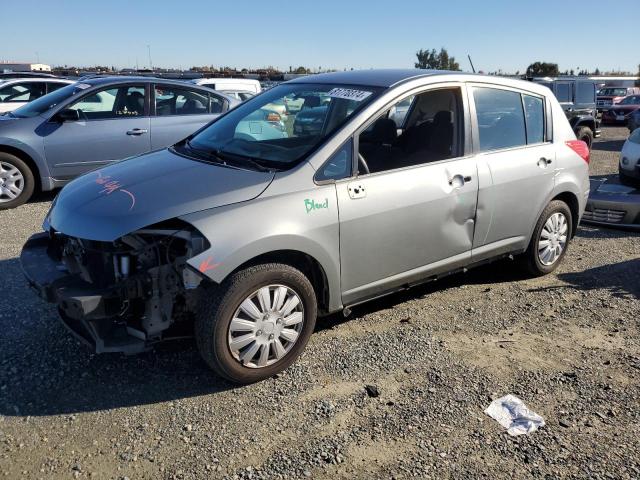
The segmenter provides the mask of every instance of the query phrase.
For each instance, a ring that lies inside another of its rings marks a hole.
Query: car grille
[[[605,209],[595,209],[592,211],[585,211],[583,215],[583,219],[597,222],[610,223],[621,223],[623,220],[626,213],[625,211]]]

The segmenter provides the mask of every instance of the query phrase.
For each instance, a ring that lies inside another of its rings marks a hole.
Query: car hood
[[[640,105],[614,105],[608,110],[611,112],[617,112],[615,111],[622,112],[629,112],[634,111],[640,108]]]
[[[74,180],[62,189],[45,221],[45,228],[49,225],[58,231],[70,236],[91,240],[112,241],[135,230],[166,220],[190,213],[249,200],[259,196],[273,180],[274,173],[244,170],[188,159],[166,149],[116,163],[110,166],[93,171]]]

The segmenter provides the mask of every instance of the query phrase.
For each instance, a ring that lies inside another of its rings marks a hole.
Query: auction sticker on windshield
[[[335,98],[339,98],[344,99],[358,101],[358,102],[363,100],[370,96],[372,92],[368,91],[364,91],[352,89],[338,88],[334,88],[328,92],[328,96]]]

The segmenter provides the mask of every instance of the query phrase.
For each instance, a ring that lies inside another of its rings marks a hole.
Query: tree
[[[420,49],[417,53],[416,51],[417,62],[415,62],[415,68],[424,69],[447,70],[459,71],[460,69],[459,64],[455,61],[455,57],[450,57],[446,49],[443,47],[438,54],[435,49],[427,50]]]
[[[639,87],[640,87],[640,78],[638,78],[635,83],[636,86]],[[640,77],[640,63],[638,66],[638,71],[636,75],[639,77]]]
[[[602,74],[601,73],[599,69],[600,68],[596,68],[594,72],[594,75],[598,76]]]
[[[302,66],[300,66],[293,72],[296,74],[305,74],[309,73],[309,70],[306,68]]]
[[[541,62],[534,62],[527,67],[526,73],[527,77],[542,76],[555,76],[559,75],[558,64],[553,63]]]

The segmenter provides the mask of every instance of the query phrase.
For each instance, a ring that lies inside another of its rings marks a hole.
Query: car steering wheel
[[[363,156],[359,153],[358,154],[358,163],[361,164],[366,174],[370,174],[370,171],[367,163]]]

